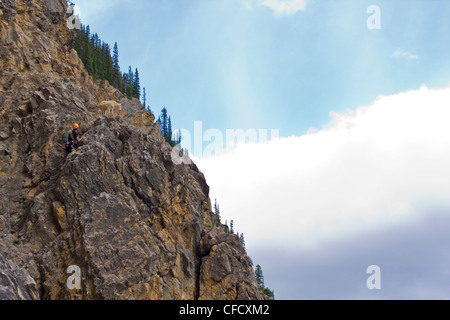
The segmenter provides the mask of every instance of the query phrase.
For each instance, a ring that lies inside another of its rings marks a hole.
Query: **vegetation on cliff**
[[[230,219],[230,224],[229,226],[227,220],[224,225],[221,220],[220,206],[216,198],[214,205],[213,210],[212,220],[215,226],[222,228],[228,234],[234,234],[234,221]],[[274,290],[269,289],[265,285],[263,271],[261,265],[257,264],[255,268],[255,272],[256,280],[258,284],[260,291],[274,301],[275,297]],[[241,245],[245,248],[244,234],[237,232],[237,236]],[[250,264],[253,268],[254,265],[252,260],[249,256],[250,260]]]
[[[89,25],[81,25],[80,29],[74,31],[74,44],[73,46],[90,76],[97,80],[100,80],[100,85],[103,85],[104,81],[108,81],[113,87],[117,89],[129,99],[136,98],[141,100],[141,88],[139,72],[137,68],[133,71],[131,65],[127,73],[122,73],[119,64],[119,50],[117,42],[114,44],[112,56],[109,44],[102,41],[97,32],[92,33]],[[167,108],[163,107],[161,114],[158,120],[160,124],[161,133],[166,141],[173,147],[180,145],[182,140],[181,131],[174,132],[172,128],[172,120],[168,113]],[[147,96],[145,88],[143,88],[142,103],[146,110],[151,112],[150,107],[146,106],[147,100]],[[181,151],[186,152],[186,150]]]
[[[114,44],[112,56],[111,54],[111,48],[109,44],[102,41],[97,33],[91,33],[90,26],[81,25],[80,30],[75,30],[74,43],[74,47],[90,75],[96,80],[107,81],[115,88],[119,90],[130,99],[133,98],[141,99],[141,93],[140,76],[137,68],[134,70],[130,65],[128,72],[122,73],[119,63],[119,50],[117,42]]]

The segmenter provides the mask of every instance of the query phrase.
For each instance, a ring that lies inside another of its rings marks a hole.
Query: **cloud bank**
[[[448,270],[450,251],[447,244],[450,240],[448,229],[450,225],[450,218],[447,207],[445,210],[432,210],[420,219],[391,228],[365,234],[351,240],[334,242],[315,250],[276,250],[272,248],[261,248],[252,254],[253,259],[263,266],[266,283],[269,287],[275,289],[277,299],[319,299],[323,300],[346,299],[362,299],[366,300],[379,299],[395,300],[402,299],[412,300],[419,299],[449,299],[450,274]],[[381,290],[368,290],[366,283],[368,278],[367,267],[375,264],[381,268]]]
[[[332,121],[320,130],[312,130],[300,137],[281,138],[260,144],[242,144],[230,153],[194,160],[205,175],[211,188],[211,196],[218,199],[223,219],[234,219],[236,231],[244,232],[249,250],[268,246],[301,249],[318,247],[322,244],[348,239],[416,220],[426,214],[428,208],[448,204],[450,197],[448,185],[450,178],[450,88],[435,90],[424,86],[419,89],[388,96],[381,96],[369,106],[363,106],[341,113],[331,113]]]

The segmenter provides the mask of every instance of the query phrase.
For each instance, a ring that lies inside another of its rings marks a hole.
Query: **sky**
[[[119,43],[121,69],[139,68],[142,87],[146,87],[148,104],[157,116],[162,108],[167,106],[174,127],[183,129],[183,142],[211,186],[211,198],[219,201],[223,220],[234,220],[236,231],[244,233],[248,252],[254,262],[262,266],[267,287],[274,289],[277,299],[448,299],[450,294],[448,234],[444,231],[450,227],[450,166],[450,62],[450,3],[446,0],[346,0],[334,1],[312,0],[95,0],[77,0],[76,5],[82,21],[110,45]],[[369,290],[366,281],[370,276],[366,268],[376,264],[381,270],[381,289]]]

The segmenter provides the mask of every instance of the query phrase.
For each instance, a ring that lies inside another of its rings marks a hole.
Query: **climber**
[[[63,170],[69,154],[70,154],[77,149],[83,146],[84,144],[83,139],[79,134],[78,129],[79,131],[79,125],[75,123],[74,123],[72,127],[72,130],[70,130],[66,133],[64,137],[65,143],[65,148],[66,154],[64,158],[62,158],[62,161],[60,166],[60,170]]]
[[[83,140],[83,138],[79,136],[78,129],[79,131],[79,125],[75,123],[74,125],[73,123],[73,127],[72,134],[74,139],[73,140],[73,147],[75,150],[83,146],[84,144],[82,140]]]
[[[67,155],[71,153],[75,150],[79,148],[84,145],[82,139],[79,135],[78,131],[79,129],[79,125],[75,123],[73,125],[73,130],[66,133],[65,142],[65,146]]]

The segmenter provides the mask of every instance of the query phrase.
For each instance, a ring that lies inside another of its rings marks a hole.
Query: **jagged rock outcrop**
[[[214,228],[214,229],[203,231],[202,238],[200,244],[200,254],[202,257],[199,274],[198,299],[208,300],[212,296],[219,295],[222,299],[235,300],[249,300],[257,298],[265,298],[260,293],[258,287],[254,285],[256,282],[256,277],[251,264],[250,260],[241,244],[237,235],[224,233],[221,228]]]
[[[0,300],[31,300],[31,296],[29,294],[27,290],[22,283],[20,276],[18,275],[10,265],[4,256],[0,252]]]
[[[0,251],[6,256],[0,260],[1,299],[265,299],[258,289],[249,258],[236,236],[227,234],[220,228],[213,228],[208,186],[203,175],[194,164],[176,164],[173,160],[173,150],[163,139],[152,114],[142,109],[137,101],[130,101],[109,85],[98,86],[87,74],[79,58],[71,46],[72,36],[66,25],[66,0],[0,0],[0,228],[5,231],[0,235]],[[86,145],[65,159],[61,138],[74,121],[80,124]],[[120,101],[125,115],[100,117],[98,103],[105,100]],[[80,288],[68,287],[70,265],[80,269]],[[17,269],[13,270],[9,261],[13,256]]]

